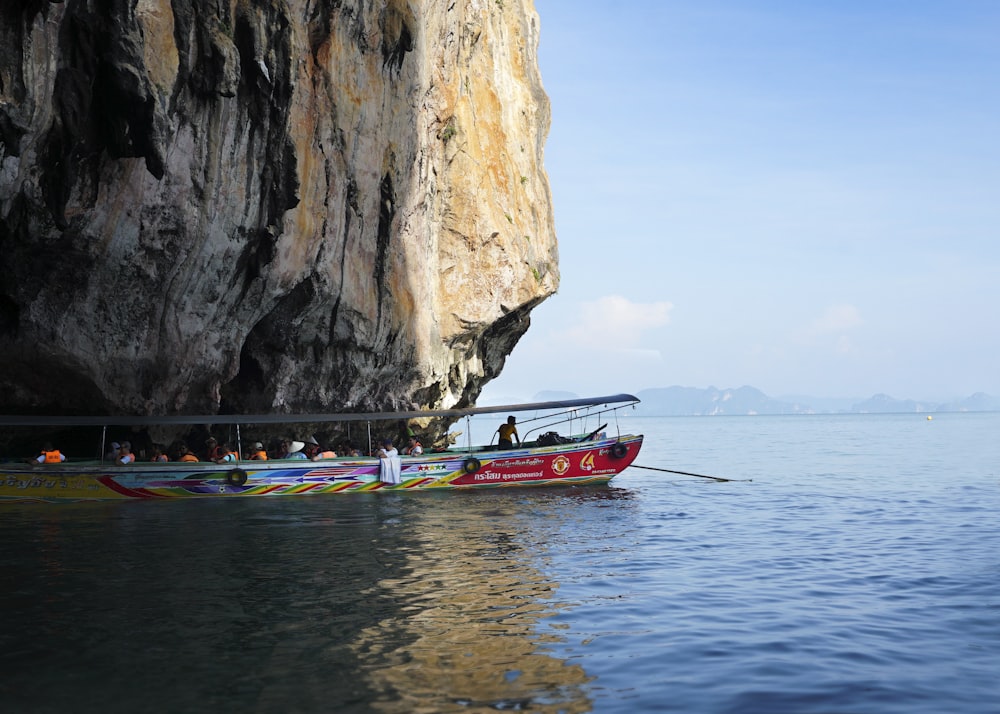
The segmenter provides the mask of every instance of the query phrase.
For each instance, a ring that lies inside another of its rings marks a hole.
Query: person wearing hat
[[[315,460],[314,457],[321,451],[319,443],[314,436],[310,436],[303,440],[305,445],[303,450],[307,458],[311,460]]]
[[[375,455],[378,458],[388,458],[398,456],[398,450],[394,447],[392,439],[387,438],[382,441],[382,448],[376,450]]]
[[[114,461],[118,458],[120,449],[120,444],[117,442],[112,442],[110,445],[110,449],[105,455],[104,459],[108,461]]]
[[[268,460],[267,452],[264,449],[262,442],[258,441],[253,444],[251,453],[248,458],[251,460]]]
[[[303,441],[293,441],[289,442],[281,442],[286,445],[285,452],[281,457],[285,459],[307,459],[306,455],[302,451],[305,445]]]

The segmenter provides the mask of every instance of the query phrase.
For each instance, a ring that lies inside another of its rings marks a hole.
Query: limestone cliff
[[[341,411],[464,405],[473,401],[527,328],[529,312],[559,285],[550,193],[541,161],[550,113],[537,68],[538,18],[530,0],[4,0],[0,14],[0,412],[31,411],[140,414]]]

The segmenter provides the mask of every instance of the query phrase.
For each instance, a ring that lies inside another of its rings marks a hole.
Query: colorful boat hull
[[[453,451],[401,458],[401,483],[385,483],[379,479],[379,460],[372,458],[343,458],[321,461],[246,461],[235,464],[196,463],[139,464],[126,467],[92,463],[44,465],[0,464],[0,502],[36,503],[222,497],[260,497],[358,493],[378,491],[431,491],[457,489],[483,489],[530,486],[576,486],[605,484],[631,464],[638,455],[643,438],[640,434],[610,439],[509,450]]]

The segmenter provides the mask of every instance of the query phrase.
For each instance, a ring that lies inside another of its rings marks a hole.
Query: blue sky
[[[832,3],[735,0],[626,0],[615,4],[590,0],[535,0],[541,23],[540,65],[553,116],[544,162],[552,184],[562,279],[559,292],[532,313],[532,326],[507,361],[503,374],[487,387],[480,402],[526,399],[545,389],[592,395],[670,386],[758,387],[772,396],[865,397],[881,392],[900,398],[947,399],[983,391],[1000,396],[1000,41],[1000,1],[843,0]]]

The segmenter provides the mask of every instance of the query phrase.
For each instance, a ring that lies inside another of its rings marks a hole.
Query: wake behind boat
[[[339,457],[317,461],[286,459],[222,463],[202,462],[136,462],[123,467],[97,461],[69,461],[51,464],[0,463],[0,502],[44,502],[201,497],[277,496],[386,491],[420,491],[528,486],[573,486],[606,484],[636,459],[644,436],[621,433],[618,423],[619,412],[640,402],[634,395],[622,394],[614,396],[461,409],[384,413],[304,415],[217,415],[193,417],[0,417],[0,426],[79,426],[220,425],[249,425],[336,422],[364,422],[369,424],[429,417],[465,419],[470,444],[415,456],[365,457]],[[471,442],[471,419],[493,414],[521,415],[516,422],[526,428],[519,445],[502,449],[492,442],[473,446]],[[614,434],[607,428],[614,423]]]

